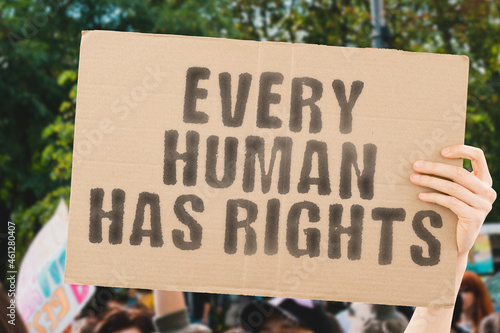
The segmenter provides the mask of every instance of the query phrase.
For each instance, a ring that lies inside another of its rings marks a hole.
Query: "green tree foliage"
[[[209,36],[235,36],[231,21],[222,8],[226,8],[224,1],[218,2],[138,0],[92,0],[78,1],[56,0],[39,1],[17,0],[0,0],[0,95],[1,101],[0,138],[0,215],[3,235],[9,220],[15,221],[17,226],[17,254],[18,263],[33,237],[54,211],[60,197],[69,200],[79,46],[81,31],[97,29]],[[2,242],[1,265],[6,262],[6,242]],[[0,267],[2,274],[7,270]]]
[[[41,0],[0,0],[0,96],[1,100],[0,139],[0,214],[2,226],[9,218],[18,225],[18,251],[23,254],[29,242],[53,211],[60,197],[69,198],[79,43],[81,30],[103,29],[127,31],[299,42],[343,46],[370,47],[372,30],[369,0],[295,0],[281,1],[247,0],[185,1],[163,0]],[[386,41],[387,47],[418,52],[462,54],[470,57],[470,72],[466,137],[466,143],[483,148],[486,153],[495,184],[500,182],[500,138],[495,130],[500,124],[500,73],[499,68],[500,2],[488,0],[398,0],[386,0],[384,6],[389,35]],[[496,205],[487,220],[500,220],[500,205]]]

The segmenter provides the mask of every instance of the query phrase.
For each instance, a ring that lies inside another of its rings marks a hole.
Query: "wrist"
[[[460,287],[463,276],[466,270],[468,258],[468,252],[459,252],[457,256],[456,276],[455,287],[455,294],[457,294]]]

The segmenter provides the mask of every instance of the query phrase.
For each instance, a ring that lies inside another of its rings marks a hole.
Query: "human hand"
[[[443,149],[442,155],[449,159],[460,158],[470,159],[472,163],[473,173],[463,168],[446,164],[426,161],[418,161],[414,163],[414,168],[417,173],[413,173],[410,178],[412,183],[439,191],[430,193],[423,192],[418,195],[422,201],[435,203],[448,208],[458,216],[457,233],[457,245],[459,255],[468,253],[472,247],[484,220],[491,209],[497,195],[492,186],[492,180],[483,151],[479,148],[463,145],[455,145]]]
[[[461,166],[458,167],[446,164],[423,161],[414,162],[415,173],[411,175],[410,179],[414,184],[433,189],[440,193],[420,193],[419,197],[422,201],[436,203],[448,208],[458,216],[457,233],[457,243],[458,251],[456,271],[455,291],[458,291],[467,263],[467,254],[472,247],[484,220],[491,209],[493,203],[497,197],[496,193],[492,188],[492,181],[482,149],[461,145],[456,145],[443,149],[442,155],[447,158],[462,158],[471,159],[473,172],[469,172]],[[454,308],[445,309],[418,307],[404,333],[431,332],[444,332],[449,331]]]

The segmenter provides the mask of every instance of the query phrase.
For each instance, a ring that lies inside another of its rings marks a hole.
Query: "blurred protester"
[[[351,303],[349,302],[343,302],[344,309],[339,311],[335,316],[336,319],[339,324],[344,332],[348,333],[350,328],[351,320],[350,316],[351,312],[350,311],[350,307]]]
[[[248,332],[255,333],[275,333],[279,332],[302,333],[343,333],[343,332],[335,318],[327,313],[322,305],[309,300],[282,298],[274,298],[265,302],[260,301],[251,303],[243,310],[240,319],[243,329]]]
[[[145,308],[150,310],[154,310],[153,299],[153,295],[151,290],[133,289],[123,289],[124,293],[120,291],[119,294],[123,294],[122,296],[123,300],[123,304],[128,307]]]
[[[372,305],[372,310],[374,314],[374,318],[369,319],[365,324],[362,333],[395,333],[404,332],[408,324],[408,321],[404,315],[398,311],[397,312],[396,306],[386,305]]]
[[[241,312],[246,306],[252,302],[253,298],[252,296],[240,295],[235,295],[219,294],[217,300],[217,314],[221,315],[224,309],[226,309],[224,323],[229,329],[239,327],[239,320]]]
[[[139,291],[138,304],[139,304],[153,311],[154,309],[154,302],[153,291],[151,290],[141,290]]]
[[[209,326],[209,316],[211,304],[211,294],[207,293],[189,292],[185,294],[187,301],[189,318],[192,323],[198,323],[204,325]]]
[[[156,316],[154,319],[154,324],[158,332],[165,333],[211,333],[211,330],[207,326],[199,324],[190,324],[189,322],[188,313],[184,296],[181,292],[154,290],[154,303]]]
[[[94,333],[149,333],[154,332],[154,328],[152,320],[152,314],[145,310],[133,309],[129,311],[123,310],[114,310],[108,313],[101,322],[98,323]]]
[[[484,318],[481,322],[479,328],[478,333],[496,333],[500,332],[500,313],[493,313]]]
[[[379,305],[360,303],[351,303],[346,310],[339,312],[336,316],[341,326],[346,333],[360,333],[391,332],[403,332],[408,324],[406,316],[399,312],[395,306]]]
[[[321,303],[317,304],[310,300],[276,298],[266,302],[259,301],[253,302],[244,308],[240,317],[240,321],[245,331],[259,333],[272,333],[284,330],[291,333],[344,333],[333,316],[328,314]],[[189,323],[185,299],[181,293],[155,290],[154,298],[156,316],[154,322],[157,331],[164,333],[172,333],[176,332],[185,333],[208,333],[212,331],[203,325]],[[231,328],[230,332],[243,332],[242,328]]]
[[[126,289],[127,295],[125,302],[125,305],[128,307],[135,307],[138,303],[139,293],[140,292],[136,289],[129,288],[131,289]]]
[[[478,275],[469,271],[466,271],[463,277],[460,289],[462,297],[462,302],[463,304],[461,318],[456,326],[461,328],[466,332],[476,333],[480,323],[483,318],[494,312],[493,304],[486,287]]]
[[[132,333],[143,332],[154,332],[154,327],[152,321],[154,311],[153,300],[153,295],[151,290],[144,290],[120,288],[116,288],[98,287],[97,291],[92,297],[88,303],[70,325],[70,330],[66,333],[96,333],[101,331],[106,332]]]

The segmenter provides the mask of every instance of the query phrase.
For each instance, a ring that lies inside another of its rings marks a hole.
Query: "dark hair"
[[[331,333],[345,333],[341,327],[339,323],[334,314],[327,312],[327,315],[330,320],[331,320],[333,327],[333,332]]]
[[[461,292],[459,291],[455,302],[454,309],[452,317],[451,329],[456,330],[456,326],[457,324],[460,320],[462,312],[462,309],[463,305]]]
[[[461,284],[460,291],[465,292],[472,292],[474,296],[475,300],[473,306],[473,310],[472,319],[474,323],[474,327],[477,328],[482,319],[488,315],[494,312],[493,304],[488,292],[487,288],[478,275],[470,271],[466,271]]]
[[[152,321],[152,315],[144,310],[134,310],[129,311],[121,310],[116,310],[112,311],[106,315],[102,321],[97,325],[96,333],[114,333],[125,329],[134,327],[138,329],[141,333],[149,333],[154,331],[154,327]]]
[[[309,329],[315,333],[333,333],[342,332],[336,320],[333,320],[324,309],[322,304],[318,304],[311,300],[305,300],[285,298],[275,298],[268,301],[256,301],[247,305],[242,311],[240,315],[242,328],[247,332],[258,333],[266,320],[273,316],[282,316],[305,328]]]

